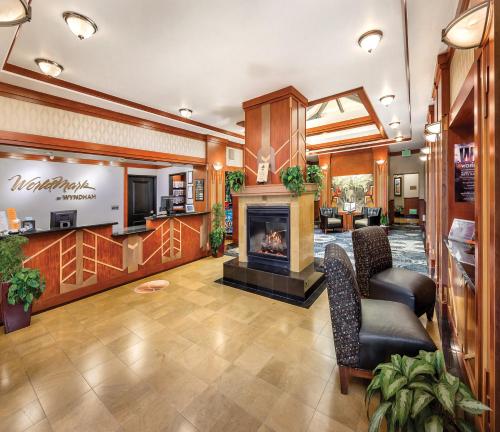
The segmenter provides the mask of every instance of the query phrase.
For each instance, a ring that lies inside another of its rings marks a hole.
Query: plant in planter
[[[298,196],[299,196],[305,191],[304,178],[302,170],[299,166],[295,166],[280,170],[280,178],[283,184],[289,191]]]
[[[26,237],[18,236],[11,236],[4,239],[0,240],[0,275],[2,298],[2,317],[4,324],[4,329],[6,333],[28,326],[31,320],[31,310],[32,302],[40,297],[45,288],[45,283],[37,269],[22,268],[23,257],[22,246],[28,241]]]
[[[446,371],[443,355],[441,351],[433,352],[422,351],[415,357],[411,357],[396,355],[391,356],[391,362],[378,365],[374,372],[374,376],[366,392],[366,402],[369,407],[371,397],[378,393],[381,402],[370,418],[369,432],[375,432],[380,430],[384,417],[387,424],[387,431],[437,431],[470,432],[475,430],[474,425],[463,415],[467,413],[473,415],[479,415],[490,408],[475,399],[470,389],[456,377]]]
[[[382,214],[380,221],[381,225],[384,226],[388,226],[389,224],[389,220],[387,214]]]
[[[315,199],[318,200],[320,196],[321,191],[323,187],[323,183],[324,175],[321,169],[318,165],[308,165],[306,171],[306,181],[309,183],[315,183],[317,186],[317,190],[315,195]]]
[[[209,235],[209,238],[211,250],[214,257],[219,257],[223,255],[224,251],[224,242],[225,236],[224,217],[225,217],[223,208],[221,203],[215,203],[212,208],[212,229]]]
[[[230,190],[234,192],[239,192],[241,189],[244,183],[244,173],[241,171],[229,171],[231,172],[227,172],[226,176]]]

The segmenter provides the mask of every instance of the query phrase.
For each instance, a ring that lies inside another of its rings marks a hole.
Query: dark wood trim
[[[319,155],[339,153],[353,151],[361,150],[378,147],[389,146],[392,144],[400,144],[403,142],[407,142],[412,140],[409,138],[404,138],[401,142],[397,142],[392,139],[380,140],[373,142],[357,144],[342,146],[338,148],[325,149],[321,150],[315,151],[311,149],[311,155]]]
[[[360,97],[365,107],[372,118],[374,123],[376,124],[382,137],[382,138],[386,139],[388,137],[385,130],[372,105],[363,87],[362,87],[358,94]]]
[[[70,162],[67,157],[53,156],[52,159],[45,155],[8,152],[0,151],[0,158],[5,158],[25,160],[30,160],[48,162],[71,163],[89,165],[100,165],[117,167],[132,168],[155,169],[160,169],[170,167],[167,165],[156,165],[114,161],[112,162],[95,159],[71,158]]]
[[[338,365],[339,375],[340,378],[341,394],[346,395],[348,394],[348,390],[350,377],[355,377],[372,380],[373,376],[373,372],[369,370],[354,368],[346,366]]]
[[[453,103],[450,109],[449,120],[449,126],[452,126],[454,121],[464,105],[471,92],[473,92],[477,73],[477,65],[476,61],[474,61]]]
[[[324,125],[306,129],[306,136],[310,136],[315,135],[332,132],[344,130],[367,125],[374,124],[374,122],[371,116],[366,116],[358,118]]]
[[[156,161],[180,163],[185,163],[197,165],[206,165],[206,159],[197,157],[177,155],[173,154],[144,150],[93,143],[50,137],[14,132],[0,130],[0,144],[13,145],[23,147],[37,148],[47,150],[54,150],[103,155],[108,156],[122,157],[130,159]]]
[[[312,106],[335,99],[339,98],[344,97],[353,93],[359,93],[360,91],[364,91],[364,90],[363,86],[344,91],[317,99],[315,100],[309,101],[307,105],[308,107]]]
[[[318,144],[310,144],[306,147],[312,151],[317,150],[328,149],[346,145],[353,144],[359,144],[377,140],[385,139],[379,134],[373,134],[369,135],[360,137],[341,140],[337,141]]]
[[[7,97],[27,102],[64,110],[117,122],[179,136],[195,139],[202,141],[206,140],[206,135],[152,121],[106,109],[86,104],[24,88],[3,83],[0,83],[0,96]]]
[[[3,68],[5,71],[39,81],[98,98],[153,114],[166,118],[181,122],[237,138],[244,139],[243,135],[206,124],[164,111],[128,100],[72,83],[63,80],[58,78],[52,78],[41,73],[20,67],[12,64],[6,63]]]
[[[307,106],[308,104],[307,98],[303,95],[296,89],[292,86],[289,86],[282,89],[260,96],[247,101],[243,102],[242,106],[244,110],[246,110],[257,105],[274,102],[280,99],[288,97],[294,97],[300,101],[303,105]]]

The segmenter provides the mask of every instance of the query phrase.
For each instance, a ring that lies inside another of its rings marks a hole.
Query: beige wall
[[[394,200],[393,175],[398,174],[414,174],[418,173],[419,175],[418,195],[420,199],[425,199],[425,162],[421,161],[418,154],[412,154],[412,157],[391,156],[389,160],[389,200]]]

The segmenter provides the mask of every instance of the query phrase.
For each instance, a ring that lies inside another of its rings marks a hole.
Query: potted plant
[[[23,268],[22,265],[23,259],[22,246],[27,243],[28,238],[20,236],[10,236],[0,240],[0,275],[2,302],[2,319],[4,323],[4,331],[7,333],[29,326],[31,321],[31,312],[32,302],[40,297],[45,288],[45,282],[41,277],[40,273],[37,269]]]
[[[386,213],[384,213],[381,215],[380,224],[381,222],[381,227],[385,230],[386,234],[389,234],[389,219]]]
[[[470,432],[475,430],[474,426],[464,414],[479,415],[490,408],[475,399],[470,389],[456,377],[446,371],[444,358],[441,351],[431,352],[422,351],[415,357],[411,357],[396,355],[391,356],[391,362],[378,365],[374,372],[374,376],[366,392],[366,402],[369,407],[371,397],[376,394],[380,395],[379,405],[370,418],[369,432],[375,432],[380,430],[384,418],[387,424],[387,431],[437,431]]]
[[[291,192],[295,195],[299,196],[305,191],[304,178],[302,170],[299,166],[294,166],[280,170],[280,178],[284,186]]]
[[[227,179],[230,190],[234,192],[239,192],[243,186],[245,177],[243,171],[238,170],[236,171],[230,171],[226,173],[226,179]]]
[[[213,257],[221,257],[224,252],[225,231],[224,222],[224,211],[221,203],[215,203],[212,208],[212,229],[209,236],[210,245]]]
[[[323,187],[323,183],[324,175],[321,169],[318,165],[308,165],[306,171],[306,181],[309,183],[313,183],[317,185],[317,190],[315,194],[315,199],[319,201],[321,191]]]

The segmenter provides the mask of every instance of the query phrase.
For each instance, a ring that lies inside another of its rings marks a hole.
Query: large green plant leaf
[[[390,402],[383,402],[377,409],[373,414],[370,420],[370,422],[368,432],[378,432],[380,428],[382,421],[388,410],[392,405],[392,403]]]
[[[397,371],[401,372],[402,374],[402,357],[398,354],[393,354],[395,355],[391,355],[391,363]]]
[[[460,381],[458,378],[451,374],[447,372],[444,372],[441,376],[440,381],[447,383],[449,385],[453,392],[453,397],[455,397],[456,391],[457,393],[459,387]]]
[[[435,374],[435,370],[434,365],[422,360],[416,360],[411,366],[409,372],[408,381],[412,381],[419,375],[433,375]]]
[[[433,393],[433,390],[432,385],[427,382],[423,381],[413,381],[415,382],[411,382],[408,386],[408,388],[415,390],[419,389],[427,392],[431,394]]]
[[[410,371],[413,365],[417,360],[414,358],[406,356],[403,356],[402,359],[401,364],[401,368],[404,375],[409,379]]]
[[[472,414],[479,415],[483,413],[485,411],[489,411],[490,409],[489,407],[483,404],[477,400],[475,399],[463,399],[459,401],[458,400],[457,405],[458,407],[467,412]]]
[[[366,391],[365,398],[365,403],[367,406],[368,410],[369,406],[371,398],[375,392],[381,388],[381,375],[379,374],[374,376],[374,377],[370,383]]]
[[[414,392],[412,405],[411,410],[411,417],[416,418],[422,411],[426,406],[428,406],[430,402],[435,399],[433,395],[426,392],[420,389],[418,389]]]
[[[408,381],[406,377],[402,375],[395,375],[394,379],[386,385],[382,384],[382,392],[385,400],[389,400],[391,398],[401,389],[406,385]]]
[[[406,389],[401,389],[396,393],[394,410],[396,414],[396,417],[400,427],[404,426],[406,424],[412,405],[413,391]]]
[[[442,432],[443,430],[443,422],[442,418],[436,415],[434,415],[430,417],[425,421],[425,432]]]
[[[455,417],[455,399],[453,389],[447,384],[443,382],[434,385],[433,388],[435,396],[441,404],[444,409],[453,417]]]
[[[436,351],[435,356],[435,367],[438,374],[439,375],[443,374],[446,370],[445,361],[444,356],[442,351]]]
[[[463,398],[470,399],[475,399],[475,396],[467,385],[461,382],[459,382],[458,392]]]

